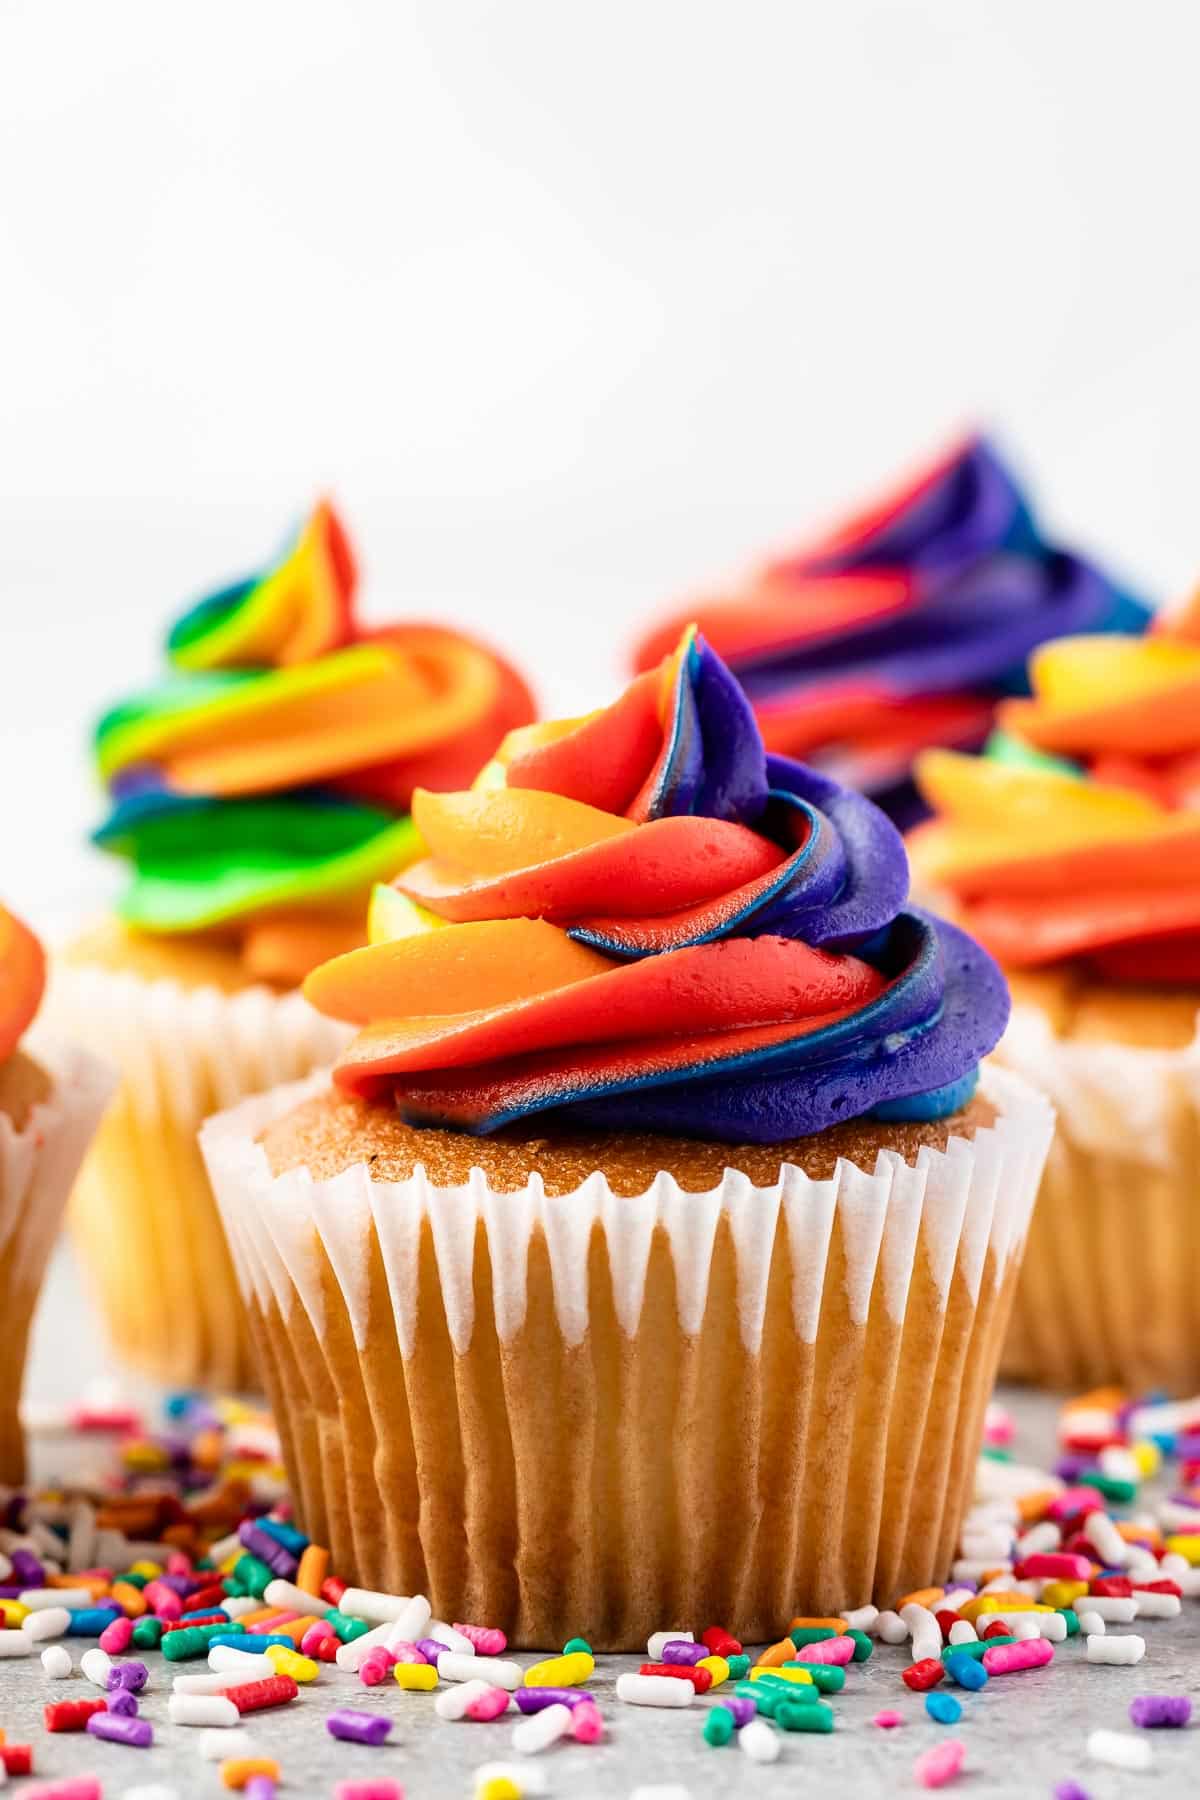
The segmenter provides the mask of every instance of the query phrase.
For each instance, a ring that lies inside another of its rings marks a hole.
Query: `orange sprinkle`
[[[302,1553],[295,1580],[295,1585],[304,1591],[319,1597],[321,1586],[328,1573],[330,1554],[329,1549],[311,1542]]]
[[[1041,1518],[1050,1504],[1057,1498],[1058,1490],[1039,1490],[1018,1499],[1016,1503],[1020,1519],[1025,1524],[1033,1523]]]
[[[254,1625],[276,1618],[284,1609],[273,1606],[265,1606],[253,1611],[241,1615],[240,1623],[248,1630]]]
[[[308,1615],[273,1625],[270,1635],[280,1635],[289,1637],[295,1644],[299,1644],[306,1631],[319,1622],[318,1615]]]
[[[908,1594],[898,1601],[894,1610],[899,1612],[902,1607],[915,1604],[926,1608],[931,1609],[944,1598],[945,1589],[941,1587],[929,1587]]]
[[[143,1616],[147,1611],[147,1603],[140,1589],[131,1583],[117,1580],[112,1586],[111,1595],[127,1618],[137,1618]]]
[[[95,1600],[108,1593],[110,1583],[104,1577],[86,1573],[72,1575],[47,1573],[43,1585],[50,1588],[86,1588]]]
[[[262,1757],[228,1758],[219,1765],[222,1783],[229,1789],[243,1789],[252,1778],[263,1777],[278,1783],[281,1773],[279,1762],[273,1759]]]
[[[1150,1527],[1127,1521],[1114,1521],[1121,1537],[1128,1542],[1148,1542],[1152,1545],[1161,1545],[1163,1541],[1162,1532],[1156,1527]]]
[[[760,1667],[778,1667],[786,1661],[793,1660],[796,1654],[795,1647],[790,1637],[785,1637],[778,1642],[770,1646],[760,1655],[755,1666]]]
[[[806,1629],[827,1629],[838,1635],[844,1634],[849,1628],[845,1620],[839,1617],[795,1617],[790,1621],[789,1630]]]

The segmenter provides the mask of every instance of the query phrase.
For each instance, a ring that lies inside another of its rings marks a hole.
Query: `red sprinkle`
[[[1167,1594],[1182,1599],[1182,1589],[1179,1583],[1169,1578],[1161,1578],[1156,1580],[1147,1582],[1139,1582],[1134,1592],[1143,1591],[1153,1593]]]
[[[645,1676],[666,1676],[690,1681],[698,1693],[706,1692],[712,1686],[712,1676],[710,1671],[694,1665],[674,1665],[647,1663],[640,1666],[639,1673]]]
[[[221,1608],[227,1596],[222,1585],[214,1584],[201,1587],[188,1594],[189,1610],[199,1610],[206,1607]]]
[[[713,1654],[725,1657],[743,1654],[743,1645],[724,1628],[720,1626],[710,1626],[701,1635],[700,1642]]]
[[[1004,1636],[1006,1637],[1011,1635],[1008,1622],[1002,1618],[991,1621],[979,1635],[983,1640]]]
[[[246,1683],[223,1690],[226,1697],[232,1701],[240,1713],[255,1711],[291,1701],[298,1695],[298,1685],[291,1677],[280,1675],[253,1682]]]
[[[96,1714],[107,1710],[107,1701],[102,1698],[94,1700],[63,1701],[44,1706],[44,1719],[45,1729],[50,1732],[85,1731],[88,1719]]]
[[[174,1631],[210,1625],[228,1623],[228,1616],[223,1612],[217,1612],[204,1615],[200,1617],[168,1621],[164,1626],[163,1637]]]
[[[1127,1598],[1132,1596],[1133,1589],[1130,1579],[1121,1575],[1110,1577],[1096,1577],[1090,1584],[1089,1594],[1099,1597],[1112,1597]]]
[[[348,1585],[336,1576],[329,1575],[321,1583],[320,1594],[331,1607],[338,1608]]]
[[[960,1616],[957,1612],[950,1609],[943,1609],[936,1612],[934,1616],[941,1630],[944,1643],[948,1644],[950,1640],[950,1631],[953,1625],[960,1621]]]
[[[940,1658],[925,1658],[912,1664],[902,1672],[902,1680],[912,1691],[919,1692],[927,1691],[943,1680],[945,1675],[945,1668]]]
[[[33,1754],[31,1745],[23,1744],[0,1744],[0,1763],[8,1776],[24,1776],[33,1773]]]

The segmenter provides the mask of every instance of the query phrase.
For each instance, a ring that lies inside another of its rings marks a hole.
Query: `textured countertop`
[[[954,1728],[935,1725],[900,1680],[906,1652],[880,1645],[867,1663],[852,1666],[844,1692],[835,1697],[836,1729],[831,1735],[785,1734],[777,1763],[757,1766],[734,1746],[713,1750],[700,1738],[706,1700],[674,1712],[635,1709],[614,1701],[612,1683],[639,1658],[600,1657],[595,1684],[609,1732],[601,1747],[559,1746],[527,1762],[548,1795],[581,1800],[624,1800],[641,1784],[676,1784],[694,1800],[817,1793],[823,1800],[920,1791],[911,1771],[917,1754],[951,1734],[968,1747],[963,1775],[948,1789],[981,1800],[1051,1795],[1057,1782],[1076,1779],[1093,1800],[1200,1793],[1200,1604],[1186,1603],[1181,1619],[1134,1626],[1147,1638],[1147,1656],[1136,1668],[1091,1667],[1078,1637],[1059,1647],[1049,1668],[993,1681],[980,1695],[960,1694],[964,1719]],[[327,1671],[290,1706],[247,1721],[257,1749],[281,1761],[285,1795],[330,1795],[337,1780],[387,1777],[401,1782],[408,1800],[445,1800],[473,1794],[473,1771],[488,1760],[516,1760],[510,1748],[512,1718],[488,1725],[443,1723],[435,1717],[430,1696],[402,1693],[392,1683],[368,1691],[352,1676]],[[82,1676],[50,1683],[36,1658],[0,1661],[0,1723],[10,1744],[32,1740],[42,1779],[92,1773],[102,1778],[106,1800],[148,1783],[165,1783],[180,1799],[223,1794],[216,1765],[200,1759],[196,1731],[167,1723],[168,1666],[155,1654],[142,1712],[155,1726],[156,1743],[146,1752],[43,1731],[40,1712],[46,1701],[95,1695]],[[69,1395],[72,1369],[97,1366],[98,1354],[67,1268],[56,1268],[34,1346],[33,1398]],[[1150,1692],[1187,1693],[1197,1708],[1189,1730],[1148,1733],[1156,1767],[1143,1776],[1088,1763],[1084,1741],[1095,1727],[1130,1730],[1126,1709],[1133,1696]],[[1017,1451],[1025,1461],[1049,1460],[1056,1405],[1035,1395],[1005,1395],[1018,1420]],[[325,1715],[339,1705],[384,1713],[394,1720],[392,1739],[379,1750],[338,1743],[322,1728]],[[903,1713],[904,1726],[885,1733],[870,1721],[884,1707]],[[37,1447],[45,1472],[70,1450],[60,1442]],[[67,1639],[76,1659],[85,1644]]]

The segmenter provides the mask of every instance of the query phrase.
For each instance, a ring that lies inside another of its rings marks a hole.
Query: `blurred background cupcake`
[[[1200,604],[1199,598],[1144,638],[1083,638],[1043,647],[1031,661],[1033,697],[1001,708],[1000,729],[982,760],[931,751],[919,764],[920,785],[936,815],[909,840],[918,875],[949,896],[956,915],[1002,962],[1011,979],[1015,1011],[998,1056],[1045,1087],[1058,1109],[1059,1127],[1035,1217],[1004,1361],[1005,1372],[1064,1387],[1113,1380],[1134,1391],[1159,1386],[1190,1393],[1200,1384],[1200,714]]]
[[[194,1138],[208,1112],[330,1060],[344,1035],[306,1005],[296,986],[314,963],[362,941],[369,888],[418,854],[408,803],[415,785],[456,787],[470,778],[510,728],[533,717],[533,702],[522,680],[497,653],[450,629],[416,623],[367,630],[356,616],[356,561],[336,512],[323,500],[267,567],[190,607],[169,633],[170,678],[106,713],[96,732],[96,758],[112,807],[95,841],[129,863],[130,877],[114,913],[76,939],[58,960],[53,987],[54,1015],[76,1036],[113,1054],[123,1080],[77,1188],[71,1219],[116,1347],[126,1360],[164,1380],[238,1388],[252,1379],[249,1345],[226,1250]]]
[[[1008,1016],[1007,990],[993,961],[955,927],[906,908],[907,864],[899,834],[872,803],[792,760],[767,755],[743,690],[695,634],[601,713],[515,732],[470,792],[415,795],[413,813],[429,851],[372,910],[375,942],[316,969],[305,988],[320,1009],[361,1028],[334,1071],[248,1101],[204,1126],[202,1142],[248,1304],[302,1522],[362,1584],[429,1595],[436,1612],[495,1620],[519,1643],[555,1643],[580,1630],[594,1647],[631,1649],[665,1617],[728,1617],[749,1641],[776,1637],[793,1611],[825,1613],[941,1578],[960,1523],[1052,1115],[1044,1100],[1007,1071],[977,1077]]]
[[[870,796],[904,826],[923,811],[911,775],[914,755],[931,745],[977,751],[988,736],[998,698],[1025,690],[1025,659],[1040,642],[1076,632],[1137,631],[1149,617],[1144,603],[1088,560],[1051,542],[1041,531],[1026,495],[994,445],[973,435],[826,534],[763,565],[727,592],[697,596],[641,638],[634,655],[637,668],[650,667],[668,650],[684,622],[695,620],[747,689],[769,750],[802,758]]]
[[[30,1033],[44,996],[45,964],[41,943],[23,923],[0,904],[0,1316],[0,1485],[19,1485],[24,1475],[24,1445],[18,1419],[29,1326],[74,1176],[114,1084],[103,1063],[79,1050]]]

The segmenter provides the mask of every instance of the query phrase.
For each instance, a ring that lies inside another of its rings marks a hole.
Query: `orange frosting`
[[[41,944],[31,931],[12,913],[0,905],[0,1061],[7,1059],[15,1050],[38,1010],[45,986],[45,959]]]

